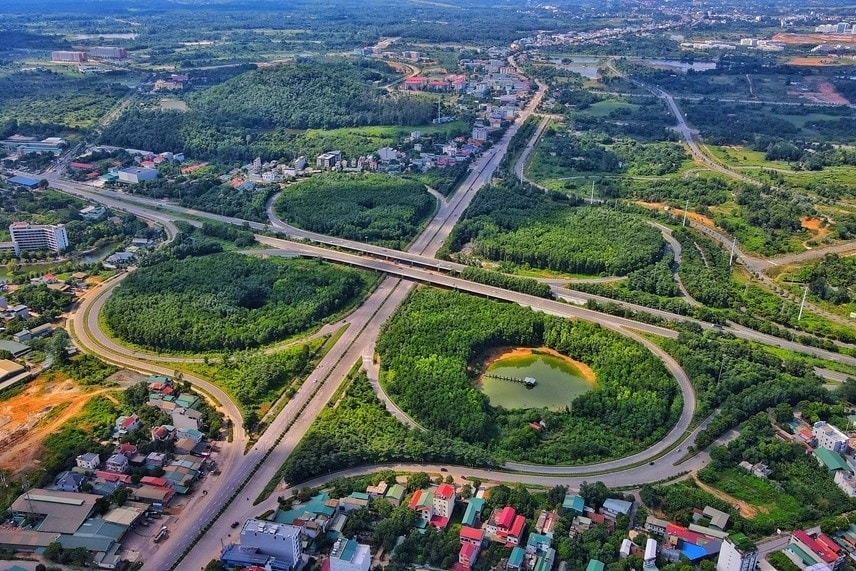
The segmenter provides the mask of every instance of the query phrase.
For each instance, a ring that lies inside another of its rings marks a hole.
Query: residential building
[[[390,504],[396,507],[400,505],[405,493],[405,487],[397,483],[389,487],[384,497]]]
[[[139,429],[141,426],[139,419],[136,414],[128,416],[123,415],[118,417],[115,423],[115,430],[120,434],[124,434]]]
[[[65,471],[57,479],[55,485],[57,490],[69,492],[78,492],[82,484],[87,481],[84,475],[75,472]]]
[[[330,571],[368,571],[371,563],[371,559],[370,547],[367,545],[360,544],[355,541],[340,537],[333,546],[330,556]]]
[[[86,53],[81,51],[53,51],[51,54],[51,61],[63,63],[79,63],[86,62],[88,58]]]
[[[657,518],[654,516],[650,515],[645,519],[644,529],[650,533],[658,535],[662,535],[664,534],[669,523],[668,521]]]
[[[817,443],[817,447],[839,453],[846,453],[848,450],[848,437],[840,430],[834,426],[823,421],[817,421],[812,428],[812,435]]]
[[[340,500],[340,505],[345,512],[347,512],[368,506],[371,500],[369,493],[359,492],[352,492],[350,495]]]
[[[465,569],[471,569],[477,559],[479,551],[479,547],[470,543],[466,543],[461,545],[458,562],[461,567]]]
[[[342,151],[336,150],[323,153],[317,156],[316,161],[316,166],[322,168],[335,168],[342,160]]]
[[[709,518],[711,526],[724,531],[728,524],[729,518],[729,514],[721,511],[710,506],[706,506],[703,511],[703,515]]]
[[[156,169],[140,167],[128,167],[117,171],[119,181],[134,184],[145,181],[153,180],[157,178],[158,172]]]
[[[834,570],[841,566],[844,561],[844,554],[841,548],[830,538],[821,532],[814,537],[802,530],[795,530],[791,537],[787,549],[791,554],[802,560],[805,566],[811,566],[817,564],[826,564]]]
[[[717,571],[754,571],[758,560],[758,553],[754,543],[742,534],[734,534],[723,541],[719,554],[716,567]]]
[[[573,494],[566,494],[562,506],[565,509],[569,510],[572,514],[582,516],[585,510],[585,505],[584,500],[581,496]]]
[[[103,206],[99,206],[89,205],[80,210],[79,210],[78,214],[85,220],[94,221],[98,220],[106,215],[106,210]]]
[[[19,256],[21,251],[38,250],[48,250],[61,253],[69,247],[67,233],[64,225],[34,225],[24,222],[13,222],[9,228],[15,254]]]
[[[89,53],[94,57],[99,58],[119,60],[126,59],[128,56],[126,48],[116,47],[100,46],[91,48]]]
[[[433,492],[430,490],[417,490],[411,498],[409,504],[409,509],[416,511],[420,518],[421,522],[420,527],[423,527],[429,523],[433,515]]]
[[[452,514],[455,504],[455,490],[452,485],[444,483],[438,486],[434,493],[433,500],[433,509],[434,513],[431,523],[440,528],[444,528]]]
[[[830,472],[844,471],[848,473],[851,469],[841,454],[822,448],[816,448],[814,452],[815,457],[819,464],[824,467]]]
[[[105,463],[105,471],[116,473],[121,473],[123,474],[127,472],[129,463],[128,458],[122,454],[117,453],[110,456]]]
[[[843,492],[850,497],[856,497],[856,479],[851,472],[843,470],[836,470],[834,476],[834,481]]]
[[[484,530],[478,528],[474,528],[465,525],[461,527],[459,534],[459,539],[462,544],[469,543],[479,546],[481,545],[484,539]]]
[[[302,547],[299,527],[292,525],[279,524],[261,520],[251,519],[245,522],[240,534],[240,548],[249,548],[261,554],[274,557],[287,563],[290,567],[294,567],[300,560],[302,553]]]
[[[501,509],[495,509],[491,514],[484,528],[488,539],[495,542],[503,543],[508,547],[519,545],[525,525],[525,517],[516,513],[516,510],[512,506],[507,506]]]
[[[591,559],[587,565],[586,571],[604,571],[605,567],[605,563],[595,559]]]
[[[478,141],[488,141],[488,131],[486,127],[477,125],[472,130],[472,134],[471,136],[473,140]]]
[[[89,470],[95,470],[99,468],[100,462],[100,456],[95,453],[86,453],[76,457],[76,463],[78,467]]]
[[[632,502],[610,498],[604,502],[601,512],[608,518],[615,520],[618,516],[623,515],[629,516],[633,506]]]
[[[653,566],[655,564],[657,555],[657,541],[651,538],[647,538],[646,545],[643,560],[644,566],[647,567]]]
[[[473,497],[468,500],[464,516],[463,515],[462,525],[473,527],[480,527],[481,523],[481,512],[485,503],[484,499]]]
[[[389,161],[397,159],[397,151],[390,147],[385,147],[378,150],[378,156],[381,161]]]

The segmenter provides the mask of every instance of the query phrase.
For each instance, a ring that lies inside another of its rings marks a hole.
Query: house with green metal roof
[[[522,547],[518,546],[513,548],[508,560],[507,565],[507,569],[520,569],[524,562],[525,555],[525,551]]]
[[[480,523],[480,516],[485,503],[484,499],[480,498],[470,498],[462,521],[462,525],[472,527],[477,527],[477,519]]]
[[[399,506],[404,496],[406,491],[404,486],[396,483],[389,488],[384,496],[387,501],[391,504],[395,506]]]
[[[570,511],[576,515],[583,515],[585,506],[584,500],[581,496],[573,494],[566,494],[561,507]]]
[[[833,451],[822,448],[816,448],[814,453],[819,463],[831,472],[839,470],[852,471],[841,455]]]
[[[586,571],[604,571],[605,567],[605,563],[595,559],[591,559],[586,567]]]

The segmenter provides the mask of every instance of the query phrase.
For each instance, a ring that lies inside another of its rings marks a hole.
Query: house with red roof
[[[458,564],[464,569],[471,569],[477,559],[479,551],[479,547],[469,543],[465,543],[460,548]]]
[[[485,534],[483,529],[466,526],[462,526],[459,533],[459,539],[462,544],[469,543],[477,546],[481,546]]]
[[[825,534],[820,533],[813,537],[803,530],[795,530],[792,535],[787,550],[805,563],[806,567],[822,563],[827,565],[834,570],[839,568],[845,560],[841,547]]]
[[[430,490],[416,490],[409,502],[408,507],[419,515],[420,519],[420,527],[424,527],[430,522],[433,515],[434,515],[433,500],[433,492]]]
[[[141,425],[136,414],[133,414],[129,416],[119,416],[116,421],[115,424],[116,431],[121,435],[139,429]]]
[[[519,544],[522,536],[525,525],[525,517],[516,513],[516,510],[512,506],[507,506],[501,509],[494,510],[484,527],[485,532],[488,539],[495,542],[504,543],[506,547],[512,547]]]
[[[405,89],[409,89],[416,90],[424,88],[428,83],[428,78],[419,76],[413,76],[405,79],[404,84],[403,83]]]

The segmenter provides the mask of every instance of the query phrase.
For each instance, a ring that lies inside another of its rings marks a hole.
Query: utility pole
[[[806,284],[800,307],[797,320],[798,321],[800,321],[802,316],[806,300],[809,287]]]
[[[688,210],[689,198],[687,198],[683,216],[682,226],[686,226],[687,216]]]
[[[736,245],[736,236],[733,240],[731,247],[731,250],[729,262],[729,266],[732,266],[733,262],[735,249]]]

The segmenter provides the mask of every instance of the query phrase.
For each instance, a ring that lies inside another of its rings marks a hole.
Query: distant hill
[[[338,63],[313,62],[263,68],[239,75],[194,97],[190,106],[201,113],[227,125],[249,128],[325,128],[385,124],[424,124],[432,118],[433,107],[426,101],[422,106],[407,98],[379,89],[379,85],[387,83],[397,78],[389,67],[381,62],[362,61],[355,63]]]
[[[342,59],[309,61],[251,70],[189,97],[190,112],[131,109],[102,133],[101,143],[157,151],[168,150],[184,152],[195,158],[226,161],[251,159],[257,156],[274,158],[288,156],[288,143],[295,136],[284,129],[330,128],[376,125],[418,125],[429,123],[436,111],[430,99],[403,95],[385,90],[381,86],[399,77],[386,63],[368,60],[352,62]]]

